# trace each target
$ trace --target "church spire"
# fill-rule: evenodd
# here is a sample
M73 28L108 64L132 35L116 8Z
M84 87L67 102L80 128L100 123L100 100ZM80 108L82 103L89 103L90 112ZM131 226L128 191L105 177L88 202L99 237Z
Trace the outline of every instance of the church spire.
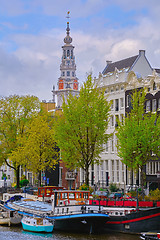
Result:
M67 18L68 19L67 24L66 33L67 35L64 39L64 43L69 44L71 44L72 40L71 36L70 38L70 32L69 21L70 15L69 17L70 12L68 10L67 15L66 19Z
M76 76L76 68L74 52L74 46L70 43L72 43L72 37L71 39L70 34L69 19L67 22L66 35L66 36L64 39L64 43L65 43L62 47L63 51L62 58L60 66L61 76L59 77L57 85L58 85L58 90L54 92L57 96L57 107L60 108L61 108L63 100L63 96L64 98L67 103L67 99L70 93L71 94L74 96L78 95L79 93L78 87L79 83L78 84L78 79ZM68 19L70 18L69 13L71 12L68 12L66 18Z

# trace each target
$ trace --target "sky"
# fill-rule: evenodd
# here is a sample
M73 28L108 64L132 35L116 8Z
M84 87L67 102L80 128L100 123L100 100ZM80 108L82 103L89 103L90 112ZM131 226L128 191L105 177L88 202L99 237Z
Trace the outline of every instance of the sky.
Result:
M36 96L41 100L52 101L52 89L54 84L57 90L57 81L60 76L60 68L62 53L63 40L66 35L67 12L70 11L70 34L73 40L72 44L75 46L74 52L77 66L76 74L79 79L80 84L86 80L87 73L92 72L93 77L97 77L104 69L106 65L106 60L116 61L139 54L139 50L146 50L146 56L153 68L160 68L160 0L77 0L0 0L0 97L8 96L16 94L21 95L32 95Z

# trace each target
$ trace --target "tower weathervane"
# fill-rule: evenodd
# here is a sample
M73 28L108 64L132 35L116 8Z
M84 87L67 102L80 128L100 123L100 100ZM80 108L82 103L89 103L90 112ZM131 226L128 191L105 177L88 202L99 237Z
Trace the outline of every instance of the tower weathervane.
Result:
M69 13L70 15L70 11L68 11L67 14L66 18L69 19L70 18Z

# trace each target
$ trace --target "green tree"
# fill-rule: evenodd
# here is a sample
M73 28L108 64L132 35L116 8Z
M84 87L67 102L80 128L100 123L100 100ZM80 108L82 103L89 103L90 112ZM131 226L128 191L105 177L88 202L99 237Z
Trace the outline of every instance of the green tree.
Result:
M61 115L56 119L55 128L55 136L57 144L61 150L61 154L62 160L66 163L67 167L72 169L77 168L82 168L85 172L85 183L89 186L89 166L95 163L100 163L100 154L103 148L102 145L107 142L109 136L105 133L108 126L108 119L110 106L109 105L105 98L103 90L98 88L94 81L92 79L91 75L89 75L87 81L83 85L80 90L79 97L70 95L66 104L64 100L62 107L63 111Z
M27 125L31 120L34 115L37 115L37 113L40 109L40 103L37 97L33 96L22 96L14 95L12 96L6 97L2 97L0 100L0 165L6 164L10 167L14 169L15 171L17 182L17 187L19 187L19 169L23 162L19 162L19 160L15 159L11 161L10 156L14 150L20 146L21 146L21 140L20 142L21 137L25 134L25 129Z
M51 169L55 169L54 168L57 163L58 153L56 144L55 144L53 128L52 119L49 120L47 113L44 113L40 112L36 117L32 119L32 120L26 129L24 137L21 140L21 146L20 146L14 151L12 153L11 159L15 159L20 162L24 162L23 163L28 170L32 171L34 175L38 175L39 181L39 185L41 185L41 172L47 169L47 168Z
M145 110L146 92L141 89L140 91L136 90L133 92L131 102L131 108L130 112L126 116L124 122L119 122L116 135L117 135L118 141L117 148L118 146L118 154L121 158L123 163L127 165L131 169L136 171L140 168L141 180L141 185L143 190L145 176L144 167L149 160L153 159L157 159L160 154L159 148L160 144L160 119L157 114L158 113L145 112Z

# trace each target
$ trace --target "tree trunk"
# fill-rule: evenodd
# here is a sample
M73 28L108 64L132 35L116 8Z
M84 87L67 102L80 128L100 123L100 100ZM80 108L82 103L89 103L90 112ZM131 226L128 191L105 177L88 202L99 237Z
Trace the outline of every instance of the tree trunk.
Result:
M144 198L144 189L145 175L144 168L142 165L141 170L140 176L141 178L141 185L142 195Z
M89 168L88 164L86 164L85 171L85 183L88 187L89 185Z
M19 183L20 181L20 174L19 169L20 171L20 165L19 165L16 170L16 180L17 184L15 185L17 185L17 189L21 188L20 187Z
M39 171L38 176L38 186L41 187L41 171Z

